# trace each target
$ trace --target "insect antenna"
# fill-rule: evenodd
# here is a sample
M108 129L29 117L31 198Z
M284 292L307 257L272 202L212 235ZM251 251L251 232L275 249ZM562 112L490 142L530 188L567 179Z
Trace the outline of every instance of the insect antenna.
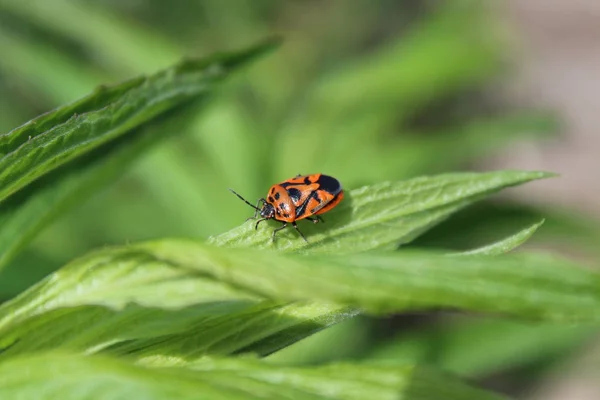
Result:
M256 210L260 211L260 209L256 206L252 204L245 199L240 195L232 189L230 188L227 189L232 192L234 194L240 199L250 206Z

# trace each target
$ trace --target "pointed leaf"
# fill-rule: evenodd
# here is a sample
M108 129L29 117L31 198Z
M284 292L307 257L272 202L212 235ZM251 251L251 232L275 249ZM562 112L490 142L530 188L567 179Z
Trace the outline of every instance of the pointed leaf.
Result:
M467 257L450 257L442 254L409 251L339 256L314 256L288 255L245 249L224 249L190 241L164 240L93 253L64 268L13 300L0 306L0 358L41 349L68 348L89 353L104 351L143 358L158 356L196 358L203 354L228 354L253 351L263 355L268 354L341 320L354 316L359 308L369 313L388 313L445 308L496 314L507 314L529 319L568 322L596 321L600 319L600 273L580 268L567 261L539 255L517 254L494 257L475 255Z
M103 88L79 101L43 115L16 129L0 137L0 201L50 171L92 150L121 136L167 112L197 99L199 95L205 94L212 84L223 79L227 73L268 49L274 44L270 42L243 52L201 60L189 60L149 77L137 78L111 88Z
M314 226L307 222L298 224L300 228L306 235L310 244L306 245L291 228L278 233L276 242L272 244L272 228L262 225L255 231L253 222L248 222L224 234L211 238L210 243L221 246L246 247L295 251L306 253L352 253L376 249L395 249L398 245L409 242L429 228L443 220L456 211L503 188L551 176L543 172L505 171L484 173L457 173L410 179L405 181L382 183L348 191L345 198L336 208L324 215L326 223ZM236 203L241 207L246 207L233 196L231 196L232 207Z
M472 250L456 254L459 255L472 255L476 254L483 255L498 255L510 252L526 242L537 230L544 222L544 220L542 220L502 240L492 244Z
M150 399L231 400L261 399L352 400L407 399L488 400L501 399L501 396L480 390L430 371L410 366L383 366L348 364L336 364L322 367L284 368L250 360L207 360L189 365L185 368L178 367L162 368L147 368L104 357L86 357L61 354L41 354L0 363L0 397L8 399L53 399L128 400L136 398Z
M165 138L164 132L185 132L186 115L191 111L198 112L198 107L191 107L187 111L181 108L163 117L157 118L152 125L141 127L124 138L100 147L88 155L85 160L74 160L39 180L35 186L21 191L0 204L0 269L6 266L11 259L51 221L103 186L109 183L124 172L126 168L149 148Z
M142 249L124 248L120 250L109 249L91 254L56 272L18 297L0 306L0 347L3 351L0 358L41 349L67 348L91 353L103 350L118 354L169 354L184 357L196 357L203 354L230 354L250 348L262 354L270 353L339 321L354 316L357 311L342 305L301 302L292 304L268 301L248 290L217 281L183 265L174 264L156 258Z
M199 112L193 105L214 91L217 82L266 49L260 46L245 52L222 55L200 61L189 61L148 78L138 78L110 88L102 88L82 100L47 113L5 135L0 137L0 193L8 194L20 189L33 179L43 176L27 188L0 203L0 269L45 225L60 213L103 184L109 182L122 173L126 166L150 146L167 137L166 133L176 133L184 131L183 127L192 112ZM85 152L86 158L79 157Z
M399 252L372 252L342 256L315 256L283 255L272 252L226 249L218 249L190 241L165 241L139 245L148 253L160 260L194 269L217 280L268 298L282 300L308 300L323 301L360 307L371 313L384 313L444 307L495 313L507 313L529 318L565 321L584 321L600 319L600 273L579 267L571 261L540 254L512 254L495 257L476 255L465 257L452 257L434 252L403 251Z
M412 363L427 363L457 375L474 379L501 373L508 369L515 370L536 364L545 363L567 356L598 334L598 323L577 325L527 322L502 319L478 318L456 318L416 329L408 333L404 333L395 338L375 347L365 358L370 361L401 364Z

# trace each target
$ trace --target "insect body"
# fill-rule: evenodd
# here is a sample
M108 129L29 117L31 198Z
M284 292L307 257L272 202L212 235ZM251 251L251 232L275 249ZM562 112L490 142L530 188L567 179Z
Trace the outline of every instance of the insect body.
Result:
M266 198L260 198L254 206L233 190L229 189L242 200L255 209L255 215L248 219L256 219L259 213L261 218L255 224L256 230L260 222L271 219L276 219L284 224L273 231L273 241L277 232L285 228L289 222L298 232L304 240L308 242L297 226L296 221L304 219L308 219L314 223L324 222L320 215L334 208L345 196L340 182L333 177L321 174L312 174L310 175L299 175L293 178L272 186L269 191Z

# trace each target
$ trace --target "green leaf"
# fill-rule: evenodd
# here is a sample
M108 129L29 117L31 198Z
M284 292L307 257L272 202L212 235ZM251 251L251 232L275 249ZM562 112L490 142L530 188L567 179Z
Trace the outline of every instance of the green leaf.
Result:
M385 366L346 364L336 364L313 368L286 368L252 360L208 359L182 367L154 368L143 367L104 357L86 357L63 354L41 354L0 363L0 397L10 399L60 399L127 400L138 398L149 399L224 399L228 400L265 399L347 400L360 399L424 399L491 400L503 397L480 390L428 370L411 366Z
M403 334L377 347L365 358L370 361L404 364L409 363L424 363L435 365L444 370L464 377L479 378L500 372L505 369L523 368L529 365L541 363L548 366L550 360L569 354L594 336L598 330L598 324L569 325L563 324L544 324L486 318L455 318L451 321L445 320L438 324Z
M194 105L212 92L217 82L265 49L264 45L244 52L218 56L201 61L188 61L148 78L135 79L114 87L101 89L79 101L43 115L5 135L0 136L0 165L8 166L0 174L0 192L5 195L21 189L28 183L37 178L35 183L0 203L0 269L48 222L100 186L109 182L122 173L125 167L150 146L167 137L164 132L184 132L183 126L189 119L191 112L199 112Z
M118 354L130 354L135 351L138 356L169 353L172 357L193 358L205 354L231 354L252 347L252 351L267 354L357 313L347 306L321 303L299 303L291 304L267 301L252 292L213 279L191 268L155 258L143 249L123 248L100 251L73 262L14 299L0 306L0 348L4 349L0 358L41 349L66 348L90 353L103 350Z
M25 91L31 92L30 95L48 102L53 105L70 102L88 92L96 86L98 82L105 82L110 79L106 74L102 73L80 57L70 56L56 46L46 44L39 38L16 34L3 24L0 24L0 52L3 56L0 60L0 70L7 80L18 82L23 86ZM10 99L18 101L18 96L12 95ZM31 117L30 103L27 116ZM40 59L44 59L44 63L39 63ZM0 1L0 8L4 2ZM18 121L22 123L26 119Z
M163 117L156 118L153 124L139 128L121 140L102 146L88 155L85 160L75 160L36 182L35 187L27 188L0 204L0 269L6 266L10 260L24 248L45 226L59 215L69 210L95 191L109 183L122 174L126 168L149 148L165 138L164 132L185 132L186 115L192 112L198 112L197 107L189 107L189 110L179 109Z
M138 73L152 69L166 66L172 59L180 57L181 53L174 42L169 41L154 29L144 29L136 24L114 12L107 12L106 8L96 4L74 3L64 0L55 0L52 7L47 8L43 2L35 1L29 3L27 7L21 1L3 0L0 4L0 10L7 11L43 29L78 42L97 57L99 61L113 69L122 70Z
M189 359L205 354L229 354L243 352L270 353L332 324L356 315L358 309L375 314L446 308L486 313L505 314L531 319L570 322L597 321L600 317L600 273L579 268L568 261L538 255L516 254L493 257L477 255L466 257L451 257L441 254L408 251L339 256L316 256L286 255L263 251L218 248L191 241L163 240L93 253L67 266L0 308L0 358L41 349L66 348L90 353L104 351L144 358L156 356Z
M582 268L568 261L548 256L532 254L513 254L500 257L477 256L463 257L450 257L432 252L372 252L342 256L318 256L282 255L270 252L213 248L190 241L161 241L139 245L157 259L192 268L217 280L268 298L283 300L311 300L337 303L359 307L371 313L386 313L443 307L495 313L504 313L537 319L568 321L596 320L600 315L600 273Z
M482 255L498 255L510 252L526 242L537 230L544 222L544 220L542 220L502 240L489 245L465 252L459 253L456 255L473 255L477 254Z
M570 253L574 251L587 257L596 258L600 255L600 232L598 221L588 215L569 210L552 207L535 207L520 203L512 203L492 201L483 201L457 213L446 220L414 241L411 245L420 248L445 248L466 251L475 246L478 247L494 241L499 237L511 235L515 231L526 225L531 225L543 219L543 229L538 230L530 242L535 246L551 247L555 249L563 249Z
M230 72L271 47L273 43L269 42L246 51L204 60L189 60L147 78L138 78L111 88L103 88L77 102L43 115L16 129L0 137L0 201L41 176L62 165L151 121L155 118L175 108L183 106L205 94L212 84L221 80Z
M365 270L348 267L361 258L335 258L329 259L285 258L272 253L235 252L184 241L165 241L149 244L102 251L77 260L13 300L0 306L0 343L6 356L39 348L66 348L93 352L105 349L118 354L136 352L140 355L172 353L186 358L204 353L223 354L246 351L268 354L332 324L355 315L359 306L374 312L400 311L414 307L445 306L496 312L504 310L492 287L490 293L482 295L491 303L487 306L481 300L471 301L468 293L459 294L462 287L438 288L449 296L432 295L428 285L436 285L435 272L431 271L433 281L417 282L400 297L394 296L399 288L411 281L411 270ZM494 190L545 175L541 173L499 172L483 174L453 174L361 189L352 192L350 204L361 207L355 215L362 225L352 221L347 224L361 234L365 226L371 241L361 249L378 248L374 238L401 237L413 229L423 230L436 219ZM521 301L515 309L507 307L506 312L525 315L529 303ZM530 315L543 318L546 311L542 302ZM228 265L241 266L230 273L226 269ZM320 300L289 304L289 300ZM363 282L358 278L365 274L368 279ZM365 291L371 284L374 292ZM279 301L263 301L272 297ZM558 308L558 318L564 317ZM268 244L270 232L265 234ZM338 246L336 253L344 253Z
M435 132L420 132L405 136L395 146L387 145L382 147L381 156L390 160L400 156L401 160L394 160L393 165L406 173L419 174L452 170L464 164L468 160L484 160L491 154L495 154L504 147L512 145L519 140L537 141L554 137L559 130L559 125L554 115L547 113L530 111L525 113L514 113L493 118L480 118L465 122L458 127L451 128L447 127L440 129ZM349 163L348 168L359 169Z
M359 359L373 348L373 340L379 337L381 327L379 319L367 316L359 315L351 319L348 319L330 327L274 353L269 355L265 359L269 362L284 365L318 365L343 360L354 360Z
M543 172L499 171L486 173L459 173L417 178L404 181L383 183L352 190L346 192L346 198L333 210L323 216L327 223L314 226L308 223L300 223L300 228L306 235L310 243L307 247L292 228L278 233L276 242L272 244L272 230L263 225L255 232L254 222L249 222L228 232L210 239L210 243L222 246L262 248L309 253L334 253L338 254L358 252L376 249L394 249L401 244L409 242L426 230L458 210L503 188L551 176ZM241 207L247 207L231 195L232 206L237 203Z
M390 133L395 131L420 109L432 101L466 87L472 87L497 71L500 45L489 33L481 6L470 1L469 5L452 2L434 8L433 12L425 13L417 23L408 26L406 34L397 36L373 52L359 55L355 62L349 61L322 77L307 94L305 103L294 107L295 114L275 139L273 150L274 163L279 169L289 165L288 155L297 152L299 136L307 143L323 143L325 139L336 146L328 146L326 158L320 149L307 150L294 161L294 173L317 168L339 174L346 171L346 165L336 170L337 162L351 164L354 158L359 158L363 177L371 167L378 170L391 165L396 166L403 163L397 151L389 154L387 145L398 148L390 139ZM377 146L385 152L385 161L381 161Z
M405 35L383 48L359 58L357 62L346 66L327 77L317 89L315 106L330 104L335 112L357 108L360 103L365 107L386 107L386 111L390 113L390 105L404 104L408 110L396 109L396 113L404 116L428 101L466 85L472 85L483 78L488 77L497 69L499 57L498 38L488 34L484 39L482 32L485 25L481 6L449 3L428 14ZM321 112L329 112L325 108Z

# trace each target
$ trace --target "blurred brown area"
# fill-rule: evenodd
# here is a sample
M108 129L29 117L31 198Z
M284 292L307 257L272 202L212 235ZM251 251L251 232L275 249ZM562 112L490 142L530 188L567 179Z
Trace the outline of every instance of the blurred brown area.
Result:
M596 217L600 216L600 187L598 175L600 167L600 2L592 0L569 1L551 0L537 0L521 1L513 0L506 3L505 16L515 48L515 62L517 69L512 90L518 101L528 105L547 107L556 111L563 122L563 135L552 142L529 144L519 143L488 162L490 168L517 168L545 170L559 173L562 179L541 181L524 188L520 194L529 200L545 204L558 204L586 212Z
M506 3L506 13L507 25L514 27L512 38L520 52L516 58L517 71L514 90L516 97L525 104L552 108L559 114L564 124L562 136L551 143L520 144L490 161L490 166L497 167L536 169L554 171L561 175L560 181L543 181L524 188L519 195L542 204L556 204L584 211L596 217L600 216L600 187L598 174L600 166L600 2L592 0L567 1L553 0L533 0L523 1L513 0ZM599 358L598 352L584 351L567 365L561 365L534 390L530 397L536 400L591 400L600 399L600 385L589 371L594 362L580 360L586 355L594 359L596 364Z

